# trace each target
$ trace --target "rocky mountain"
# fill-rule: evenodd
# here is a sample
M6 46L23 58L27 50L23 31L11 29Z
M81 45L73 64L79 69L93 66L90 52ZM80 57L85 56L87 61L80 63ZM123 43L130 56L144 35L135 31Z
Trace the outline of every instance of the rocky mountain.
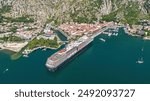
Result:
M10 12L4 15L11 17L16 17L28 15L32 15L32 16L35 20L36 21L40 23L53 22L56 24L60 24L60 23L73 21L76 22L81 22L92 23L93 21L102 20L100 19L107 20L120 21L124 23L136 23L137 20L142 19L150 19L150 0L0 0L0 8L1 8L6 5L11 5L11 12Z

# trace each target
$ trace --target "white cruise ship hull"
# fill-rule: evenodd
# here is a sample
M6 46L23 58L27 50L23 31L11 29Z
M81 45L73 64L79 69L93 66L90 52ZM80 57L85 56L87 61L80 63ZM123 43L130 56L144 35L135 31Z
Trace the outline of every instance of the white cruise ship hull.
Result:
M84 45L85 46L80 47L82 48L77 47L77 50L68 56L63 60L60 62L56 64L54 65L56 66L49 65L49 61L48 59L46 63L46 67L47 67L49 71L54 71L58 69L60 67L67 63L73 59L86 49L90 44L93 40L92 38L87 41L86 42Z

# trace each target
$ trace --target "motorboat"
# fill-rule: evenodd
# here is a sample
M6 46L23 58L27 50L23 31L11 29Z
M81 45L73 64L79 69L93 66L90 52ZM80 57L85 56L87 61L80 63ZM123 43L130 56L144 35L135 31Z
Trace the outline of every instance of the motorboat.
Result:
M102 38L100 38L101 41L106 42L106 40Z

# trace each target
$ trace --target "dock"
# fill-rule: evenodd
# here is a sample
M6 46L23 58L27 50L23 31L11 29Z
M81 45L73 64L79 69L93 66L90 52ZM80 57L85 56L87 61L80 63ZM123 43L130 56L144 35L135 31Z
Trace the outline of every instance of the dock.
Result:
M96 37L111 27L106 27L104 28L103 28L92 36L92 38L95 38Z
M106 30L112 28L110 29L115 29L115 30L119 28L122 28L124 26L108 26L106 27L101 29L96 33L93 35L92 34L92 38L94 38L103 33L105 34L109 34L107 35L111 34L109 32L105 32Z
M129 30L128 32L127 28L124 27L124 30L126 34L129 34Z

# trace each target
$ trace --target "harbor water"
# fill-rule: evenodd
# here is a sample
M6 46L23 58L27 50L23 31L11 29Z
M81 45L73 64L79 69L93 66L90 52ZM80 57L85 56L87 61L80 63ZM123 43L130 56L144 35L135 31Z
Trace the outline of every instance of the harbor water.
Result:
M129 36L125 34L123 29L120 29L118 36L114 36L100 35L96 37L91 45L83 52L71 61L55 72L49 72L46 67L45 64L48 57L57 51L58 50L48 50L46 51L38 50L30 54L28 58L22 57L20 59L16 60L11 60L10 58L10 54L7 52L0 52L0 84L24 84L22 83L29 84L84 84L138 84L145 84L150 83L150 41L145 41L140 38ZM139 58L143 58L144 63L140 64L138 63L137 62ZM102 37L105 41L100 40Z

